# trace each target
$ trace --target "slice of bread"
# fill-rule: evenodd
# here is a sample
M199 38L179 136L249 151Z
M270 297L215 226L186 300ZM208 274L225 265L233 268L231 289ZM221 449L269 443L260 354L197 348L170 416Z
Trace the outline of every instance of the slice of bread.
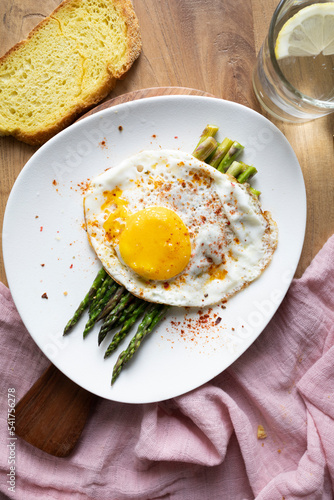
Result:
M51 14L35 27L25 40L21 41L0 58L0 135L12 135L24 142L39 146L72 122L78 115L103 99L115 85L116 80L124 76L141 52L141 41L138 21L130 0L65 0Z

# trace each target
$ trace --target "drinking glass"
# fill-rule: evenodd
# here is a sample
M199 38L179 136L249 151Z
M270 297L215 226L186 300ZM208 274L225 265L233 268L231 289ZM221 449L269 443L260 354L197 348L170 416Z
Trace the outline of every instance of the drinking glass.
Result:
M309 5L324 3L334 3L327 0L314 2L305 0L281 0L273 15L268 34L258 55L257 62L253 75L253 87L257 98L262 108L276 118L289 122L303 122L324 116L334 111L334 55L324 56L322 53L316 56L290 56L278 60L275 55L275 48L277 37L283 25L300 10Z

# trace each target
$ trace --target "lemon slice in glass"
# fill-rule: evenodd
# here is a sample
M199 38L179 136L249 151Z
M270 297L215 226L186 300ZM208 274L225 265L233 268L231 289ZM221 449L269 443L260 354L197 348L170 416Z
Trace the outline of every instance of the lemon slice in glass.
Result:
M317 3L306 7L302 9L286 22L281 29L276 40L275 53L277 59L281 59L290 56L316 56L322 52L324 56L334 54L334 2L327 2L325 3Z

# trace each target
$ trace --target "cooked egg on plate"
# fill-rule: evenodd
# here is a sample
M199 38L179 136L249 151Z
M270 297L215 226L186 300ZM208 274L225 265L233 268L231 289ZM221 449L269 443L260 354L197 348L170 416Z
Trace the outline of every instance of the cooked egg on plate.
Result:
M84 212L89 241L105 269L115 280L135 295L148 301L176 306L208 306L226 300L258 278L270 262L277 245L277 227L269 212L262 211L259 199L250 192L247 184L240 184L230 175L222 173L187 153L174 150L150 150L140 152L104 172L91 181L84 199Z

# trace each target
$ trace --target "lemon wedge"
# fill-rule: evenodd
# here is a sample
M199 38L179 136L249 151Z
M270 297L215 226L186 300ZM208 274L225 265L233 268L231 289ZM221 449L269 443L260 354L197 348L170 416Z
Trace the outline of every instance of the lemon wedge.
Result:
M302 9L286 22L281 29L276 40L275 53L277 59L281 59L290 56L316 56L322 52L324 56L334 54L334 2L327 2L325 3L317 3L306 7Z

